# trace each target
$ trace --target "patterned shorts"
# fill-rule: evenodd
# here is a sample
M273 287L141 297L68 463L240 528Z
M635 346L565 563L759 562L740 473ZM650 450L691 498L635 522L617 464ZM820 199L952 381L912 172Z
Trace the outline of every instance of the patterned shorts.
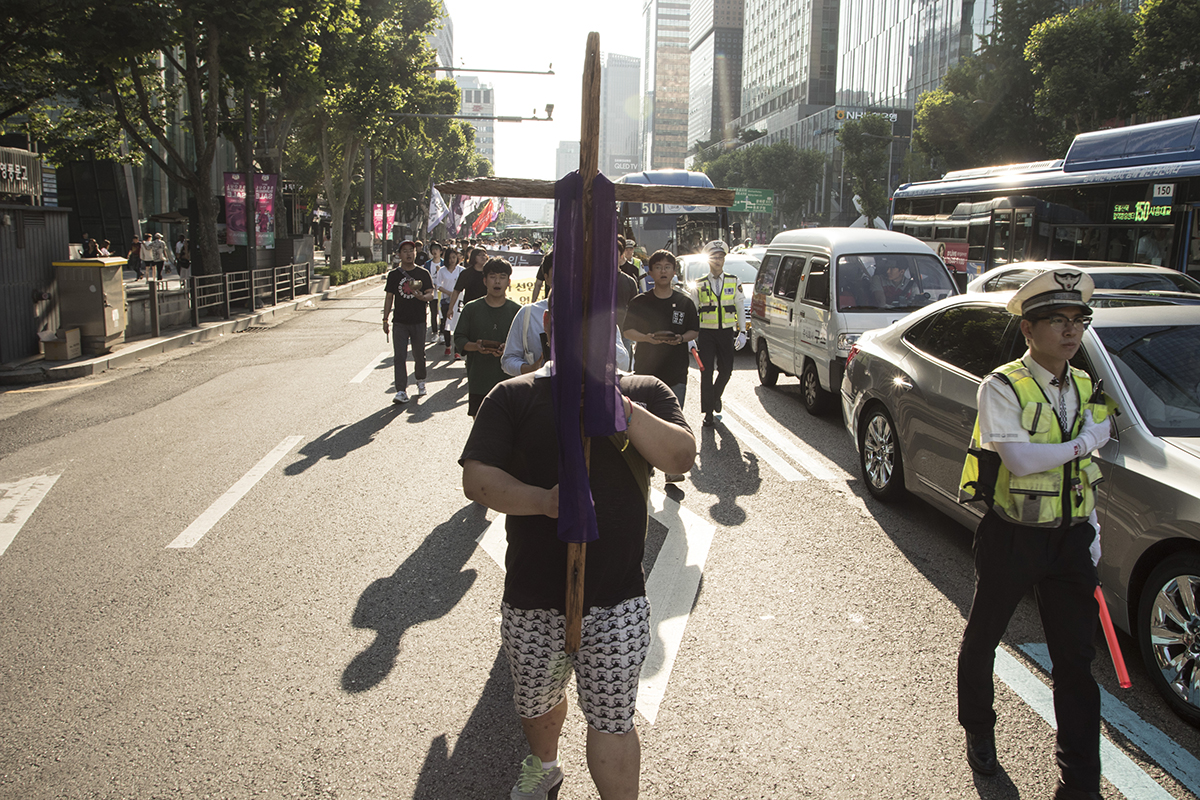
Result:
M624 734L633 729L638 682L650 641L649 603L645 597L635 597L609 608L592 607L583 619L580 650L569 657L565 652L565 616L554 611L514 609L506 603L502 604L502 646L508 658L514 684L514 700L517 711L522 718L533 718L546 714L562 701L572 672L576 675L579 705L589 725L603 733Z

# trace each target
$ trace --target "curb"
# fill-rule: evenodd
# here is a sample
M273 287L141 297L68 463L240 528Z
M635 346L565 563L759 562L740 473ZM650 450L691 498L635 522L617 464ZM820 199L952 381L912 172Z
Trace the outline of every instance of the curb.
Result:
M145 356L161 354L197 342L212 340L230 333L240 332L257 324L273 320L276 316L296 309L307 303L320 302L385 280L386 272L330 288L227 320L205 324L198 328L189 328L155 338L139 340L122 346L120 350L94 357L77 359L67 362L46 362L42 360L8 369L0 368L0 385L23 385L70 380L97 374L129 364Z

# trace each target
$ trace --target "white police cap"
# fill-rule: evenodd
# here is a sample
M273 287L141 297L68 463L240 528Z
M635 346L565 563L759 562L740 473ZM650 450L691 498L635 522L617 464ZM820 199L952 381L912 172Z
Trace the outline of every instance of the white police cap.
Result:
M1076 268L1058 267L1039 274L1028 281L1012 296L1006 307L1009 313L1019 316L1026 316L1031 312L1038 309L1068 306L1075 306L1087 311L1091 310L1087 303L1094 291L1094 281L1087 273Z
M704 245L703 250L704 254L716 254L714 253L728 254L729 248L727 244L720 240L713 240Z

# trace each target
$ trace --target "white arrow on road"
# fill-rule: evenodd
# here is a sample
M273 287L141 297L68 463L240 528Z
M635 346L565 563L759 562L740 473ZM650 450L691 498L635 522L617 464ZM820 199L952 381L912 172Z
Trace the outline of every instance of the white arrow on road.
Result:
M13 540L61 475L43 475L25 479L12 484L0 484L0 556L4 553Z
M656 489L651 489L649 513L669 530L645 584L655 630L639 682L637 709L651 725L657 716L691 611L715 529L713 525L688 510ZM479 546L503 568L506 554L505 515L499 515L478 539Z

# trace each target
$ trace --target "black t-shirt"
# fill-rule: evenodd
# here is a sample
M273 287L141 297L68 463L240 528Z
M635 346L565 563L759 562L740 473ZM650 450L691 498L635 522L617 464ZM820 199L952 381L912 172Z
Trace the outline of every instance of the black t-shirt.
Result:
M455 291L461 292L460 299L464 305L487 294L487 290L484 281L482 270L477 270L467 267L459 276L455 286Z
M665 331L681 334L699 330L698 312L692 300L680 291L673 291L669 298L658 298L652 290L637 296L631 300L626 318L625 329L647 334ZM686 343L678 345L654 344L640 341L636 343L635 373L657 376L670 387L685 382L687 378L689 349Z
M648 517L643 491L624 456L608 438L593 438L591 447L590 480L597 517L599 538L587 546L584 582L584 609L613 606L623 601L646 594L642 564ZM482 403L461 457L503 469L519 481L548 489L558 484L558 450L550 378L538 378L532 373L500 382ZM547 516L510 516L506 516L507 548L504 601L518 609L565 609L567 544L557 538L557 520ZM659 417L687 428L681 409L668 387L653 376L626 375L620 379L623 393ZM634 459L644 460L630 447Z
M395 295L393 306L393 320L398 323L413 324L425 321L426 305L417 297L433 287L432 279L428 271L421 267L414 266L410 272L401 267L392 270L386 275L385 291Z

